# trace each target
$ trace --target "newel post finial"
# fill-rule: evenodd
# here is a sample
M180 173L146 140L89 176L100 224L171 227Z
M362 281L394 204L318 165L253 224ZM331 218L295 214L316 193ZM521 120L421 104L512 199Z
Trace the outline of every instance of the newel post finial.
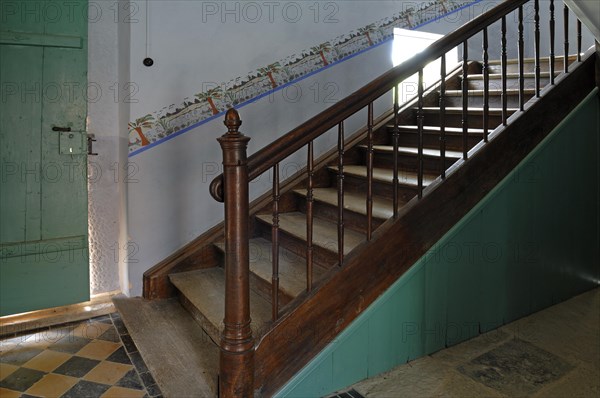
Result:
M229 130L218 139L223 152L223 190L225 217L225 303L224 327L221 334L220 351L219 389L221 398L244 397L252 397L254 388L254 339L252 335L250 314L249 263L249 182L247 158L247 144L250 138L238 132L241 122L238 112L232 108L226 112L224 123Z
M239 113L234 108L230 108L226 113L224 123L228 130L227 134L239 134L239 127L241 126L242 122L239 116Z

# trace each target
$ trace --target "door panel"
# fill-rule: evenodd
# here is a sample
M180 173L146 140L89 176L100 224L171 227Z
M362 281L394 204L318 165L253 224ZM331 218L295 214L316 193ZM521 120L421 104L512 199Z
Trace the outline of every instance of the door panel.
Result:
M39 96L35 92L29 95L26 90L32 82L42 82L42 65L38 62L43 52L41 48L0 45L0 72L2 88L0 118L0 144L2 168L0 195L0 243L40 240L40 198L39 175L36 170L39 165L40 140L41 125L39 121L41 113L41 102L34 99ZM26 134L18 134L21 130L29 132ZM26 174L31 170L33 174ZM19 64L13 61L20 60Z
M82 94L86 87L84 71L81 71L82 51L78 49L53 47L44 49L44 86L46 90L44 105L42 113L41 161L44 166L42 182L42 209L41 213L42 239L52 239L67 236L87 234L87 191L81 189L87 179L85 154L68 155L61 154L60 141L60 133L52 130L52 126L70 127L72 131L64 135L68 136L72 134L73 139L81 143L85 134L85 101ZM54 98L51 90L60 94ZM69 203L68 208L63 205Z
M84 263L80 258L87 252L87 243L85 250L79 249L52 251L53 243L41 242L35 249L39 252L28 255L22 255L18 257L4 258L2 266L2 279L15 282L17 286L21 285L21 288L13 288L2 282L1 302L2 315L6 315L70 304L89 300L89 284L80 283L88 280L88 268L80 266ZM20 281L27 279L27 285L23 288ZM21 250L21 254L26 254L27 247ZM62 245L56 247L66 247ZM87 257L85 261L87 265Z
M0 83L2 88L0 122L0 316L85 301L89 299L89 283L87 205L87 155L85 151L87 64L87 22L85 18L86 0L76 2L32 1L11 2L10 8L3 7L0 16ZM69 127L72 131L64 132L53 131L53 127Z

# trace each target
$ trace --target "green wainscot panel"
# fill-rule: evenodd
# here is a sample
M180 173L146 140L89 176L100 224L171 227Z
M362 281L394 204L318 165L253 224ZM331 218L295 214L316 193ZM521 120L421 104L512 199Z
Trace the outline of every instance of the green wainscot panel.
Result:
M36 247L31 243L22 246L19 250L21 255L7 255L1 258L0 299L3 313L11 314L66 305L81 301L81 297L87 297L89 293L89 273L87 268L80 265L87 264L88 258L87 236L84 236L86 244L78 245L71 241L67 245L64 240L55 244L45 241ZM24 287L19 289L8 286L9 282Z

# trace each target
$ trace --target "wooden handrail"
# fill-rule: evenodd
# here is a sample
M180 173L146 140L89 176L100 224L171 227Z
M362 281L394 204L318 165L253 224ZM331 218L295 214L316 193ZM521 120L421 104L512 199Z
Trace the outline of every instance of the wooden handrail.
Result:
M415 74L425 65L435 60L519 7L530 0L509 0L502 3L433 43L422 52L390 70L348 96L266 146L248 158L249 181L253 180L269 169L343 121L386 93L403 80ZM210 184L211 195L219 202L223 202L223 175L219 174Z

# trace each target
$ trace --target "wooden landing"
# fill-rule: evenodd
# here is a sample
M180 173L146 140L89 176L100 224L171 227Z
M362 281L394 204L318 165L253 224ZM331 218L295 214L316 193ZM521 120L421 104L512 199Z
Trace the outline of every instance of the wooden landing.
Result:
M176 299L157 300L149 301L139 298L120 297L112 299L140 353L163 393L165 397L215 397L217 390L217 376L219 349Z

